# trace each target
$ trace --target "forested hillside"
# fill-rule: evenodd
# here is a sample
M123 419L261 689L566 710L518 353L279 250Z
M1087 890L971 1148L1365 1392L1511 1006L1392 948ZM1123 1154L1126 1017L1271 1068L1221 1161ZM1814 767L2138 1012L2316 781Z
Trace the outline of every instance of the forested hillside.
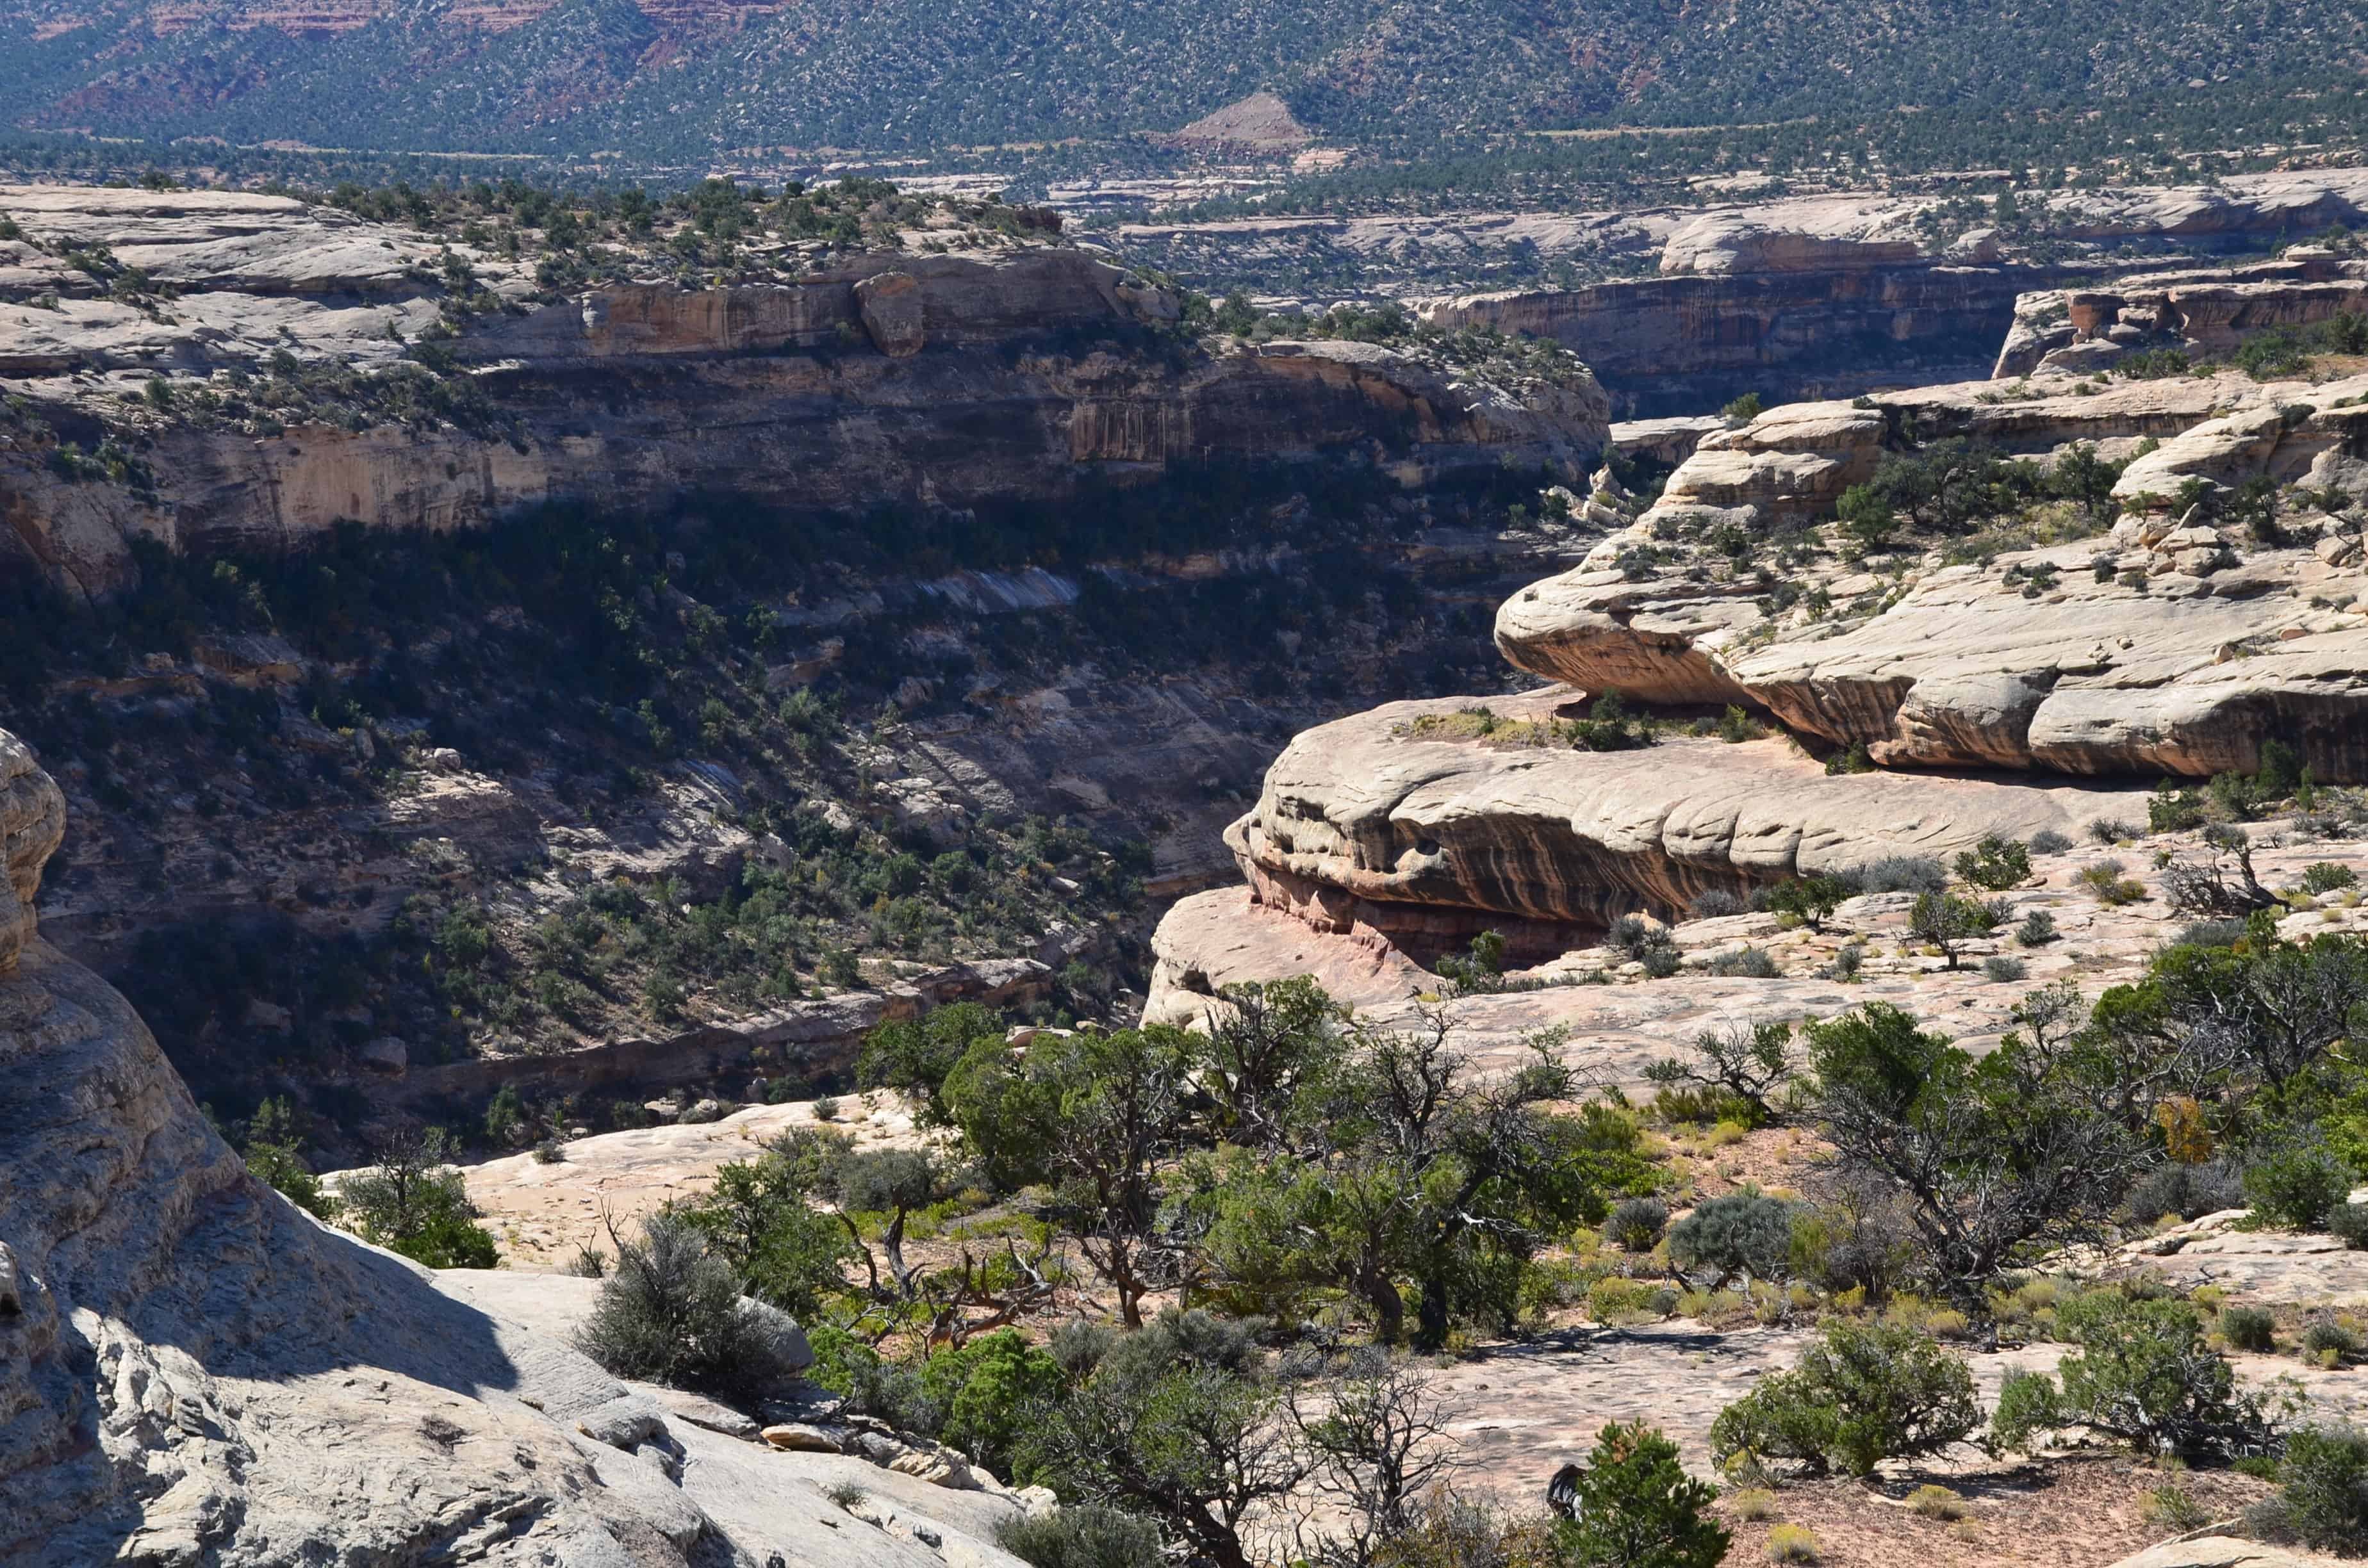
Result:
M1753 0L1708 8L1640 0L1582 7L1572 0L1281 0L1085 1L1054 8L1002 0L809 0L796 5L725 6L712 0L518 0L512 4L337 0L295 11L256 0L70 7L60 0L13 0L0 10L0 93L15 127L320 145L689 158L726 151L933 148L1167 131L1265 86L1319 134L1349 140L1633 125L1742 125L1927 114L1977 153L1983 121L2105 111L2137 135L2205 143L2230 106L2241 106L2232 134L2271 133L2357 119L2363 22L2355 8L2323 0L2222 8L2190 0L1987 5L1926 0L1878 8Z

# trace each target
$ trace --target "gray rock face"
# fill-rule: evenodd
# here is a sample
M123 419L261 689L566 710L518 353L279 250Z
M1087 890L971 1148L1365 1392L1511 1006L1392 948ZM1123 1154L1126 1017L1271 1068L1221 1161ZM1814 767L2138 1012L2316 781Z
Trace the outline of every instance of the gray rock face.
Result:
M658 1399L611 1378L567 1344L439 1289L427 1270L320 1226L256 1181L208 1123L123 998L38 938L26 915L0 978L0 1078L8 1130L0 1142L0 1561L36 1568L78 1568L93 1562L403 1567L451 1561L552 1568L675 1568L724 1562L938 1568L957 1555L923 1543L929 1533L983 1568L1017 1568L986 1540L1016 1499L962 1504L978 1534L934 1525L897 1533L839 1510L803 1473L760 1445L672 1420ZM9 881L23 909L59 833L56 811L10 811ZM13 737L0 736L11 767L0 805L39 804L46 781ZM588 1301L590 1282L520 1276L505 1282L529 1292Z

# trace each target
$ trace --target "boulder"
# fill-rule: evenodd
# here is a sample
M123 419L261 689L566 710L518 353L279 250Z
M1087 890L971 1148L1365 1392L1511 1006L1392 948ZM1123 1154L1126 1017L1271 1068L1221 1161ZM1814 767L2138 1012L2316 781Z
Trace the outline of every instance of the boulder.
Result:
M408 1061L406 1044L400 1038L382 1036L366 1041L357 1051L357 1060L368 1070L389 1077L399 1078L406 1074Z
M757 1299L743 1297L743 1309L759 1324L768 1347L781 1364L795 1371L803 1371L814 1365L815 1357L801 1326L790 1314L779 1308Z
M843 1450L842 1436L839 1432L803 1423L780 1423L762 1427L761 1437L765 1443L777 1449L805 1452L837 1453Z
M892 358L907 358L919 352L926 343L925 298L919 281L907 272L892 270L881 272L857 281L854 290L860 318L875 347Z

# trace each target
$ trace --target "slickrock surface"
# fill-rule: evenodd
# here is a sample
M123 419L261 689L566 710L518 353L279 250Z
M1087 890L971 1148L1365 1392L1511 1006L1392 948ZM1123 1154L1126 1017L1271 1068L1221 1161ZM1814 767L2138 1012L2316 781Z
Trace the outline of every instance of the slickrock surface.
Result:
M2068 979L2091 996L2133 979L2190 918L2168 906L2153 850L2190 861L2203 854L2197 834L2182 832L2108 846L2087 840L2061 854L2034 857L2032 881L2003 894L2008 917L1993 934L1966 943L1958 971L1907 933L1912 893L1873 893L1847 900L1816 933L1761 913L1679 920L1668 930L1681 957L1679 974L1653 981L1620 949L1587 942L1509 973L1514 989L1451 995L1447 1010L1472 1050L1511 1064L1523 1034L1554 1027L1567 1029L1566 1059L1608 1081L1636 1086L1648 1062L1670 1056L1702 1030L1739 1020L1826 1018L1872 1000L1898 1006L1978 1051L2010 1028L2009 1012L2032 987ZM1224 985L1308 974L1378 1024L1407 1022L1420 995L1441 994L1441 981L1419 963L1442 944L1406 941L1373 926L1360 907L1344 922L1320 917L1328 905L1271 896L1268 881L1180 900L1160 922L1148 1018L1189 1024L1205 1018ZM2306 866L2330 860L2368 874L2360 841L2312 840L2274 821L2252 825L2256 871L2271 889L2296 888ZM2368 905L2327 893L2281 919L2287 938L2368 930ZM2102 904L2078 881L2081 871L2111 859L2148 895L2121 907ZM1766 980L1709 974L1711 961L1748 946L1765 952L1778 973ZM2011 927L2034 910L2048 914L2062 936L2031 949L2014 941ZM2004 983L1985 977L1984 958L2009 954L2027 966L2024 979ZM1839 949L1863 944L1858 977L1841 982L1825 973ZM1835 778L1835 784L1883 782L1879 775ZM1469 916L1469 930L1511 924ZM2115 797L2073 790L2101 807Z
M860 1520L828 1501L804 1470L770 1450L669 1416L656 1398L613 1380L565 1344L440 1291L425 1269L320 1227L255 1180L213 1131L122 998L39 939L19 914L20 947L0 973L0 1070L9 1122L0 1168L0 1559L48 1568L110 1562L236 1565L474 1562L564 1568L682 1568L692 1562L788 1561L839 1568L1008 1568L1014 1560L951 1525L920 1533ZM9 879L22 912L62 827L45 776L29 768L13 737L0 737Z
M609 1222L630 1237L639 1218L667 1202L699 1197L723 1165L757 1157L765 1143L794 1128L828 1125L853 1137L857 1148L916 1146L922 1140L897 1096L882 1095L868 1103L850 1096L834 1122L818 1124L810 1102L753 1107L712 1122L665 1126L591 1136L566 1142L560 1163L545 1164L531 1153L507 1157L464 1168L470 1196L501 1244L506 1260L523 1267L557 1267L588 1244L607 1248Z
M463 245L452 248L502 303L448 343L453 379L491 403L490 425L328 426L292 412L279 431L248 418L191 423L142 404L147 379L263 370L276 353L371 374L392 369L440 314L442 246L423 233L277 197L0 185L0 206L32 237L61 247L105 244L178 296L142 307L101 296L94 278L28 241L0 242L0 385L53 433L20 425L0 433L0 513L17 549L63 583L99 593L125 579L132 537L197 547L291 545L347 518L375 527L457 528L557 498L656 506L695 487L794 508L862 508L894 500L949 505L1060 494L1094 471L1155 472L1174 458L1282 458L1380 442L1407 475L1505 461L1576 467L1602 448L1609 403L1590 381L1506 390L1372 344L1284 343L1220 354L1057 347L1064 334L1132 341L1176 318L1175 296L1080 250L1052 245L936 255L899 251L857 256L801 281L685 289L671 281L606 283L548 299L516 265ZM151 488L59 471L56 430L88 437L94 420L154 474Z
M1419 733L1418 720L1451 718L1476 699L1395 703L1302 733L1272 766L1258 804L1229 831L1228 840L1261 898L1330 929L1423 930L1428 914L1474 918L1601 926L1623 912L1680 910L1705 891L1742 892L1793 875L1843 871L1885 855L1952 854L1990 833L2022 838L2044 829L2072 835L2095 817L2144 812L2132 791L1888 774L1834 776L1787 743L1676 739L1642 750L1605 753ZM1550 690L1487 703L1502 720L1545 722L1578 694Z
M2255 475L2319 485L2357 483L2366 380L2262 385L2226 375L2201 381L2123 383L2104 394L2000 399L1956 386L1878 401L1872 408L1820 403L1773 409L1743 428L1707 437L1635 526L1604 540L1579 567L1516 593L1498 612L1497 642L1509 662L1546 677L1661 703L1749 703L1799 733L1868 748L1875 762L1893 767L2033 768L2073 775L2152 778L2254 769L2267 739L2298 745L2321 780L2367 779L2368 574L2357 548L2335 537L2282 548L2170 517L2166 500L2192 478L2230 488ZM1884 574L1841 565L1812 569L1807 582L1833 602L1830 614L1770 619L1761 584L1743 574L1623 565L1634 551L1700 540L1709 528L1803 523L1873 472L1890 423L1907 415L1926 432L1961 432L2009 451L2047 452L2078 438L2107 447L2153 426L2171 432L2123 472L2115 497L2163 503L2100 536L2046 549L2009 551L1978 566L1894 562Z

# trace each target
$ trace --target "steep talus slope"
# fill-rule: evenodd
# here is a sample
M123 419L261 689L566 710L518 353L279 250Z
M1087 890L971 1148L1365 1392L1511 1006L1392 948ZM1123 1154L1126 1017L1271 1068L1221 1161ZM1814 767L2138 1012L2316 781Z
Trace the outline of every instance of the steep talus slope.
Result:
M940 1553L848 1518L790 1458L669 1418L652 1394L617 1382L564 1343L474 1307L472 1286L441 1292L427 1270L320 1227L259 1183L213 1131L124 999L34 935L30 899L63 823L56 790L13 736L0 735L0 817L17 912L0 987L0 1095L9 1131L0 1144L0 1561L52 1568L93 1562L395 1565L461 1561L594 1568L660 1568L762 1562L930 1568ZM1011 1562L984 1540L1017 1504L984 1495L946 1508L977 1531L934 1530L972 1565Z

